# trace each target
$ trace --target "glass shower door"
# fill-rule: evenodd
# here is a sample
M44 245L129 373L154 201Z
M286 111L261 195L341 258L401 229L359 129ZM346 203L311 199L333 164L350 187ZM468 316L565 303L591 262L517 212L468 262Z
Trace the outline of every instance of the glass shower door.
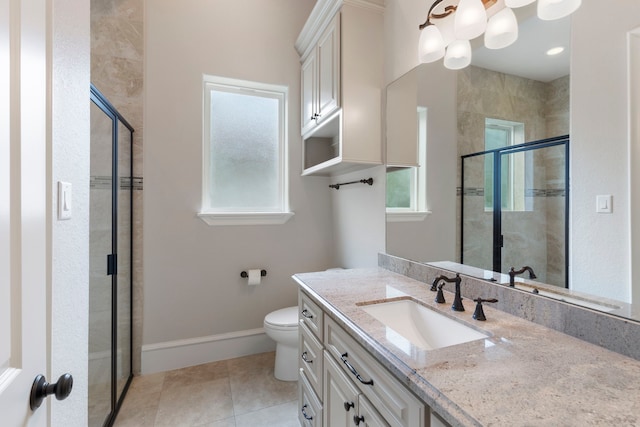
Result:
M567 212L566 194L567 182L567 147L563 145L555 145L523 151L509 152L501 154L501 162L503 173L501 192L501 226L503 243L501 261L501 272L506 273L512 267L519 269L526 265L532 267L539 281L563 287L567 284L566 254Z
M111 426L132 377L132 338L131 334L132 314L132 212L132 144L133 130L97 89L91 86L91 103L90 236L90 304L88 426L93 427Z
M111 393L112 306L112 277L108 275L106 255L112 253L112 228L113 214L112 191L112 158L113 120L91 101L90 113L91 119L90 208L90 270L89 293L89 379L88 389L89 426L102 426L111 411Z
M122 396L131 372L131 335L132 313L131 309L132 297L131 293L132 273L132 174L132 132L118 119L118 133L117 137L118 165L117 206L118 210L117 223L118 236L117 243L117 263L118 267L116 278L116 322L116 396Z
M567 287L568 229L568 171L569 137L559 137L462 156L461 219L461 263L491 271L507 273L511 267L518 269L526 265L532 267L539 281L563 287Z
M461 240L462 252L462 263L487 270L493 271L493 210L491 204L487 209L486 200L491 200L493 184L491 178L487 180L485 171L487 162L493 164L494 153L489 153L463 158L462 167L462 188L461 192L462 202L461 222L462 236Z

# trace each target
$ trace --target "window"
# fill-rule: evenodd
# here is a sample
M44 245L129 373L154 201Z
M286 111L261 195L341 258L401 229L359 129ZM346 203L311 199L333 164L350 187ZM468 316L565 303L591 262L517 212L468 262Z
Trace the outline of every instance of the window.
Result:
M525 211L525 152L516 153L501 155L501 206L503 211ZM524 123L485 118L485 150L487 151L524 143ZM485 158L485 211L493 211L493 206L494 158L495 154L487 154Z
M387 169L386 200L387 221L395 222L404 221L422 221L427 215L426 198L426 155L427 133L427 108L418 106L417 114L418 160L419 166L415 167Z
M289 212L288 200L287 147L287 87L209 76L204 76L203 135L203 167L202 204L199 216L210 225L279 224L286 222L294 213Z

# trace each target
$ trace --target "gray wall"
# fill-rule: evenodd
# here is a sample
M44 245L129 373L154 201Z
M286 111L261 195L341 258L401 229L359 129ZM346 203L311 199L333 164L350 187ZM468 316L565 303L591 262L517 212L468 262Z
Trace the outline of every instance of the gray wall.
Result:
M301 177L301 147L299 106L300 64L294 43L314 4L313 0L221 0L214 2L159 0L147 3L146 17L145 128L144 167L145 172L144 215L145 232L144 239L144 345L235 332L261 327L265 315L272 310L296 304L296 288L290 277L293 273L322 270L333 266L333 234L329 178ZM202 148L202 73L289 86L288 125L289 143L290 199L295 216L284 225L254 226L209 226L195 216L200 207ZM249 287L239 272L251 268L264 268L269 272L259 287Z

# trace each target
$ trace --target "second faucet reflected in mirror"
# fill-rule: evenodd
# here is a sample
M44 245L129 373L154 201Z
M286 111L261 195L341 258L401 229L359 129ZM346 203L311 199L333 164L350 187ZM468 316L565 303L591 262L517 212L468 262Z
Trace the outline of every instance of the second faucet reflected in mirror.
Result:
M509 285L511 287L515 287L515 276L523 273L526 271L530 272L529 273L529 277L530 279L534 279L537 277L534 272L532 268L528 266L525 266L520 269L516 271L514 267L511 267L509 271L509 278L510 276Z

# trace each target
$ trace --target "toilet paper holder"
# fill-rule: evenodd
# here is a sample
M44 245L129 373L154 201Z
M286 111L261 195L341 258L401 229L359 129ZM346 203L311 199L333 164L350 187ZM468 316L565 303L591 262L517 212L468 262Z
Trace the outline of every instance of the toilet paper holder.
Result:
M248 275L247 271L243 271L240 273L240 277L243 278L247 278L248 276ZM261 271L261 277L265 277L267 275L267 271L263 269Z

